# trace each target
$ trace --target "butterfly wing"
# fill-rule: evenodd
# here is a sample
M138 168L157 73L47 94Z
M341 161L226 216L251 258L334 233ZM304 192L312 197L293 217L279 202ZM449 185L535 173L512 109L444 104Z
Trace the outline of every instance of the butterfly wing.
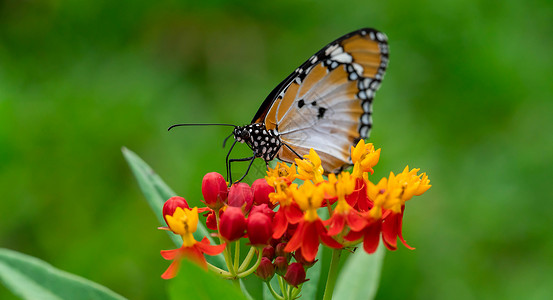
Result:
M350 33L329 44L314 55L291 74L270 93L253 119L253 123L264 123L267 129L277 131L282 141L300 155L306 155L311 147L320 155L326 171L336 171L350 163L349 156L350 146L360 139L368 138L372 124L372 102L374 94L379 87L388 63L388 51L387 38L384 34L373 29L364 28ZM291 162L298 156L284 145L277 154L279 159Z

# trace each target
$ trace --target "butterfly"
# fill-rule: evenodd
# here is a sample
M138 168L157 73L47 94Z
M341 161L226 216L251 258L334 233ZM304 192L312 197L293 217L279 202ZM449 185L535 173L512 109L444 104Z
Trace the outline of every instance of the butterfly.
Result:
M177 124L168 128L185 125L222 125L234 127L233 133L228 137L234 136L234 141L226 156L227 179L232 184L231 163L241 161L250 161L246 172L238 181L242 180L248 173L255 158L261 158L267 163L275 158L290 163L308 153L312 147L320 156L325 172L337 172L350 165L350 147L362 139L368 139L372 125L372 103L375 93L379 88L388 64L389 54L386 34L373 29L363 28L347 34L328 44L308 59L270 92L260 107L249 125L239 126L228 124ZM246 143L253 152L251 157L230 159L230 155L237 142Z
M275 158L288 162L293 162L295 158L302 158L312 147L321 157L322 165L326 172L337 172L350 165L350 147L362 139L368 139L372 125L372 103L375 93L379 88L388 64L389 52L386 35L374 29L363 28L344 35L327 45L307 60L271 91L260 107L248 126L236 126L233 132L234 141L226 157L228 177L231 177L230 168L231 163L237 161L251 161L245 174L247 174L255 158L261 158L267 163ZM246 143L254 153L251 157L236 159L228 159L236 142Z

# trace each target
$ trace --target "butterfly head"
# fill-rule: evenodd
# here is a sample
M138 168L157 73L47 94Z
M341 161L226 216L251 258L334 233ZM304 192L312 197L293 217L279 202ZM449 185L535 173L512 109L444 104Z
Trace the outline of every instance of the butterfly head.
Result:
M251 128L249 131L247 127L244 127L238 126L233 130L233 134L235 138L235 140L242 143L250 141L251 135Z

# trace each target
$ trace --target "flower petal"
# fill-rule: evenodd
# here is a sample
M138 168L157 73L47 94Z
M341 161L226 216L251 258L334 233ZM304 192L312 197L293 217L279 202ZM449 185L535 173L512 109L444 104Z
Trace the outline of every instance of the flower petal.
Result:
M200 243L199 241L196 245L195 245L197 249L203 253L211 256L220 254L225 248L227 244L214 245L210 245L209 240L205 236Z
M176 259L178 260L174 260L166 270L161 276L161 278L165 279L169 279L173 278L177 275L179 267L180 267L180 259Z
M329 225L328 234L328 235L333 236L334 236L342 232L345 224L346 223L346 219L344 215L342 214L334 213L330 219L325 222L326 225Z
M319 247L319 234L317 226L317 221L313 222L306 222L305 227L303 238L302 249L302 255L306 261L313 261L317 254Z
M180 247L179 249L165 250L161 250L160 252L162 257L167 260L173 260L179 256L180 252Z
M288 225L288 223L283 207L280 207L280 208L276 213L273 219L273 239L277 239L281 238L284 233L286 232Z
M378 246L380 238L381 226L381 222L377 222L370 225L364 230L364 234L363 247L365 251L369 254L371 254L375 252Z

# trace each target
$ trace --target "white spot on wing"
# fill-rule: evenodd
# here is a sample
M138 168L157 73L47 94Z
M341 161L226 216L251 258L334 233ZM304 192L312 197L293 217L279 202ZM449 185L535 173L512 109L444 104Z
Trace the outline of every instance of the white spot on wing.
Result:
M347 53L341 53L332 57L333 60L338 62L341 63L351 63L352 61L352 56Z
M363 68L360 64L354 63L352 65L356 72L356 73L360 75L363 74Z

